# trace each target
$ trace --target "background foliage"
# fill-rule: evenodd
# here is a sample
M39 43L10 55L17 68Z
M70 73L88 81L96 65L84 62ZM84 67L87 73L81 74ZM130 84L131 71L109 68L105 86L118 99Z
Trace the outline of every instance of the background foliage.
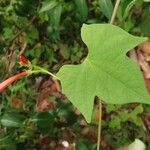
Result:
M34 64L39 65L55 73L64 64L75 64L80 63L87 54L87 50L80 37L80 29L83 23L107 23L111 16L114 4L114 1L108 0L96 0L92 1L88 0L28 0L0 0L0 73L0 82L11 75L21 71L18 64L18 55L24 55ZM24 78L10 86L0 96L0 145L1 149L29 149L64 149L62 142L67 140L71 149L76 144L76 150L91 150L96 148L97 112L97 102L95 99L95 108L93 115L92 124L88 125L80 114L58 90L58 83L55 83L52 79L45 75L34 75L36 76ZM145 126L145 119L148 115L149 106L138 104L130 104L122 106L118 105L109 105L103 104L102 140L102 146L105 150L113 149L130 143L136 138L140 138L147 146L148 150L150 146L149 130ZM117 15L116 24L132 34L146 36L150 37L150 30L149 25L150 21L150 4L142 0L122 0Z

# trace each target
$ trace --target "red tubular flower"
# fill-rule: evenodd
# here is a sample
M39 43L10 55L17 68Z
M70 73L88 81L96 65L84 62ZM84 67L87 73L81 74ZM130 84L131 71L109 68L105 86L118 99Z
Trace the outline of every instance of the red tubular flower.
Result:
M0 93L13 82L16 80L17 80L21 77L27 75L28 73L29 72L26 71L22 72L11 77L7 79L1 83L0 84Z
M19 58L20 63L23 65L29 65L29 62L24 56L20 55Z

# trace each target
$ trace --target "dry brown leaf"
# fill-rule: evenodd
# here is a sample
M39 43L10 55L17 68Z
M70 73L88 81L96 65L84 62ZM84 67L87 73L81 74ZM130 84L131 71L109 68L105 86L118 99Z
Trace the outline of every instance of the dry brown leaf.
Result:
M129 52L129 57L137 63L139 64L144 74L144 76L146 79L150 79L150 68L149 64L150 58L150 41L147 41L145 42L140 45L139 46L137 50L133 50Z
M56 92L61 92L60 82L59 84L58 80L53 80L54 82L55 83L51 86L53 86L53 90Z
M146 62L144 57L141 51L139 50L137 50L138 62L142 70L143 70L144 76L146 79L150 79L150 68L148 62Z
M18 38L18 42L21 44L25 43L24 42L24 36L22 35L21 34Z
M131 50L129 53L129 57L135 62L138 63L138 58L137 54L135 50Z
M102 149L105 150L116 150L114 149L103 139L102 138L101 145Z
M59 82L56 80L54 80L50 78L49 79L45 79L41 80L41 84L39 86L38 91L39 93L37 99L36 106L36 110L42 112L40 111L45 111L49 109L55 109L55 103L51 100L51 96L54 96L60 98L61 96L60 90L61 91Z
M139 48L137 49L141 50L144 56L146 61L150 61L150 41L147 41L143 43L139 46Z
M147 41L143 43L139 46L140 50L146 53L149 53L150 55L150 41Z
M73 143L75 138L75 134L73 132L70 128L64 128L63 130L62 128L62 133L61 137L63 141L68 141L69 143Z
M83 135L87 135L89 132L89 127L84 127L82 130L81 134Z
M49 149L51 145L52 140L51 139L49 136L45 136L45 137L42 135L41 134L40 141L40 145L42 150L49 150ZM54 144L54 146L55 146L55 145Z
M69 58L69 54L67 50L68 48L69 47L65 44L61 44L60 42L59 47L59 51L60 55L64 58L62 59L68 59Z
M12 96L11 103L11 107L15 108L16 109L23 109L23 105L21 101L21 100L14 96L13 98Z
M52 84L53 84L51 79L49 79L45 81L42 80L42 83L39 89L39 94L37 98L36 107L36 111L41 112L41 111L45 111L49 109L52 109L54 105L53 104L53 103L50 99L51 91L52 93L51 88Z
M144 79L148 92L150 93L150 80L145 78Z
M142 115L142 119L147 130L150 132L150 114L148 113L143 113ZM150 140L150 137L149 138Z
M97 132L98 127L95 125L91 126L84 127L82 131L81 130L81 134L85 136L87 138L92 142L95 143L97 140L97 134L98 130Z
M55 107L54 103L47 99L43 99L43 100L37 103L36 106L36 111L39 112L45 111L49 109L55 109Z

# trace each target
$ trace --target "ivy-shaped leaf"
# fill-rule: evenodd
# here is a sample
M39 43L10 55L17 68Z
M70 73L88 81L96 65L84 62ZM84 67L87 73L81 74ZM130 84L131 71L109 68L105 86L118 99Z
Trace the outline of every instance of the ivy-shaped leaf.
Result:
M139 68L137 64L128 58L126 55L127 52L139 44L147 40L147 38L133 36L129 34L120 28L116 26L109 24L94 24L90 25L83 25L81 31L81 35L83 40L87 46L89 51L88 55L82 64L76 65L64 65L57 74L60 79L62 86L62 91L68 98L80 111L84 116L88 122L90 122L92 113L94 96L97 96L106 103L121 104L135 102L145 103L150 104L150 97L146 90L142 75Z

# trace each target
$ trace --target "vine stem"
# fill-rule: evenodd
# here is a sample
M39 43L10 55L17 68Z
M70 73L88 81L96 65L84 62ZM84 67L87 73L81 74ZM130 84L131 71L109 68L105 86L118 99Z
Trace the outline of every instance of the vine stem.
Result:
M98 112L99 116L98 128L98 132L97 145L97 150L100 150L101 136L101 129L102 115L102 103L100 99L98 100L99 102L98 101L99 105L99 114Z
M115 5L112 16L110 22L110 24L114 24L113 23L115 19L118 8L121 0L117 0L115 4Z
M98 131L97 146L97 150L100 150L101 136L101 129L102 115L102 102L99 98L99 116L98 127ZM121 1L122 0L116 0L115 7L114 7L110 22L110 24L114 24L113 23L115 19L118 8Z

